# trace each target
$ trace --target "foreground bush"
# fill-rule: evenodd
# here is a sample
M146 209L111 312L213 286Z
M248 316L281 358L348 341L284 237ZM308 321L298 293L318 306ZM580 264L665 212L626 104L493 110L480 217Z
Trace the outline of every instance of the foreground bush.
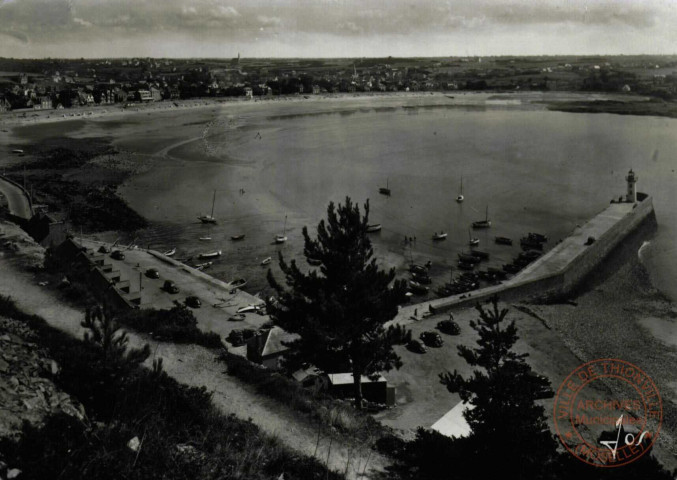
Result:
M8 466L22 470L21 480L60 478L77 479L183 480L228 478L241 479L274 479L284 473L284 479L340 479L340 475L328 471L317 460L296 454L261 432L250 422L219 414L205 388L190 388L178 383L163 372L161 361L155 362L151 370L135 365L145 355L144 351L123 351L124 340L104 314L92 311L85 323L97 323L95 329L90 328L89 342L82 342L50 327L39 318L21 313L7 297L0 296L0 314L27 322L38 334L40 347L48 348L51 357L61 365L61 371L55 381L61 388L82 402L88 415L85 422L60 414L47 418L43 427L24 426L22 438L16 443L6 440L0 441L0 449Z
M218 334L211 332L206 333L200 330L197 325L197 320L190 309L182 305L178 305L168 310L148 309L135 310L124 313L119 318L120 323L141 332L152 333L155 339L183 343L194 343L210 348L221 348L222 343Z

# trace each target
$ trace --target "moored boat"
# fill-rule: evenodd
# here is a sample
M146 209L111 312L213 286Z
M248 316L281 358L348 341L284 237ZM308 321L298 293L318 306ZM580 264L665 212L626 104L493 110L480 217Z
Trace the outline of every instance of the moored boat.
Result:
M384 195L389 196L391 195L391 191L389 187L388 178L386 187L379 187L379 193Z
M472 256L478 258L482 260L489 259L490 255L488 252L477 250L472 250L468 253Z
M512 239L511 239L507 237L506 237L499 236L495 237L495 243L497 244L508 245L512 245L513 243Z
M425 286L420 283L410 279L409 284L409 288L413 293L420 294L427 294L429 290L429 288Z
M275 237L275 243L279 244L283 243L287 241L286 230L287 216L285 216L285 221L284 225L283 234L277 234Z
M460 187L460 192L458 196L456 197L456 201L457 203L461 203L464 201L463 188L463 180L461 176Z
M465 270L473 270L475 266L475 263L471 263L462 261L463 260L459 260L458 265L459 268Z
M222 252L221 250L220 250L212 252L204 253L199 254L198 257L202 259L207 258L215 258L221 256Z
M245 238L245 234L236 234L238 235L233 235L231 236L231 240L236 241L242 240Z
M366 230L367 233L371 233L380 231L382 229L382 225L380 223L378 224L367 225Z
M211 224L215 224L216 222L214 215L215 196L216 190L214 190L213 196L213 200L212 205L211 214L208 215L206 214L198 216L198 218L202 223Z
M463 261L463 262L475 264L480 262L480 258L472 255L470 254L462 253L458 253L458 255L459 261Z
M485 215L485 219L483 220L472 222L472 228L475 229L482 229L491 227L491 221L489 220L488 213L488 206L487 206Z
M238 278L240 279L233 280L230 284L231 287L236 288L240 288L244 287L247 283L247 281L243 278Z
M212 237L211 236L208 236L204 237L199 237L199 240L202 241L211 241L212 239Z
M307 263L312 266L317 266L321 265L322 261L319 259L311 258L307 258Z
M440 232L440 233L435 232L432 237L433 241L438 241L443 240L447 238L448 234L444 232Z
M199 270L203 270L209 267L214 263L210 261L204 263L198 264L193 268L195 268Z
M271 263L272 261L272 257L267 257L261 261L261 265L267 265Z
M173 248L169 250L164 252L163 254L166 256L170 257L174 255L176 252L176 248Z

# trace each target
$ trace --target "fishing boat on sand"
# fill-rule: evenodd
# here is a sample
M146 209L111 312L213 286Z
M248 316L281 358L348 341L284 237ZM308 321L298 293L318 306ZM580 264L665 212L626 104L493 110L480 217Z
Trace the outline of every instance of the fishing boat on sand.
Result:
M163 254L166 256L170 257L174 255L176 252L176 248L173 248L169 250L164 252Z
M380 231L382 229L382 225L380 223L378 224L367 225L366 230L367 233L371 233Z
M391 195L391 191L389 187L389 183L387 178L386 187L380 187L379 189L379 193L384 195L389 196Z
M202 259L209 258L215 258L221 256L222 252L223 251L219 250L217 251L199 254L198 257Z
M206 215L206 214L198 216L198 218L202 223L209 224L215 224L216 220L214 216L214 212L215 198L216 190L214 190L213 195L213 199L211 213L210 215Z
M199 240L202 241L211 241L212 239L212 237L210 236L207 236L203 237L199 237Z
M263 266L270 264L272 261L272 257L268 257L261 261L261 265L265 265Z
M488 213L488 205L486 208L485 219L483 220L472 222L472 228L475 229L480 229L487 228L491 227L491 221L489 220Z
M233 235L231 236L231 240L236 241L242 240L245 238L245 234L236 234L238 235Z
M285 220L283 234L277 234L275 237L275 243L281 244L287 241L286 230L287 216L285 216Z
M198 270L203 270L210 267L212 264L213 266L213 262L209 261L210 262L200 263L202 264L198 264L194 267Z
M440 232L440 233L435 232L432 237L433 241L438 241L446 239L448 234L444 232Z

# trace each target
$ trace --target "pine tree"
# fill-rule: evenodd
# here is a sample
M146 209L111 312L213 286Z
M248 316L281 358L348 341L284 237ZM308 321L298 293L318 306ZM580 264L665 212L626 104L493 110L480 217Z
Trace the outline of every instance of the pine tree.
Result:
M486 310L478 304L479 319L469 324L479 335L478 348L469 348L462 345L458 347L459 354L468 364L482 370L475 370L470 378L465 379L456 372L440 374L441 383L451 392L458 393L463 401L475 408L465 410L464 416L472 431L464 446L464 450L479 459L492 459L491 463L478 463L476 472L479 479L482 469L488 474L497 467L511 478L541 478L547 476L546 472L552 465L556 457L556 443L546 423L543 407L535 403L535 399L547 397L552 392L548 380L533 373L529 365L524 361L528 354L517 354L512 349L518 338L514 321L503 327L508 310L498 308L498 299L494 297L490 308Z
M359 409L362 404L361 376L369 376L401 366L401 359L393 349L393 345L404 342L411 336L402 328L386 328L385 324L397 314L399 304L405 301L406 284L400 280L391 285L395 277L394 269L383 271L377 267L370 239L367 234L369 203L365 204L363 217L358 206L346 198L345 205L330 203L327 212L327 221L321 220L318 226L316 239L310 239L307 228L303 229L305 257L319 262L319 268L304 274L293 259L289 265L280 252L279 261L288 289L279 284L269 270L267 279L278 295L276 301L270 303L269 310L274 323L289 332L299 334L300 338L290 344L292 352L287 359L287 368L293 369L308 361L329 373L349 370L353 374L355 404Z
M100 358L104 367L109 369L126 371L129 367L133 367L145 361L150 354L150 348L147 343L142 349L127 349L128 339L126 331L121 331L111 312L105 307L97 306L86 311L85 320L80 324L88 330L84 333L84 341L94 346L100 353Z

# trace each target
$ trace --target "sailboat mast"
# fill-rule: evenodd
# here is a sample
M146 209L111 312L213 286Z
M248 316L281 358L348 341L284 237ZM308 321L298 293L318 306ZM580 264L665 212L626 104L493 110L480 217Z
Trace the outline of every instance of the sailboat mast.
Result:
M283 231L283 235L287 234L286 233L286 227L287 219L287 215L285 215L285 221Z
M213 193L213 200L212 205L211 216L213 219L214 210L215 200L215 196L216 190L214 190Z

